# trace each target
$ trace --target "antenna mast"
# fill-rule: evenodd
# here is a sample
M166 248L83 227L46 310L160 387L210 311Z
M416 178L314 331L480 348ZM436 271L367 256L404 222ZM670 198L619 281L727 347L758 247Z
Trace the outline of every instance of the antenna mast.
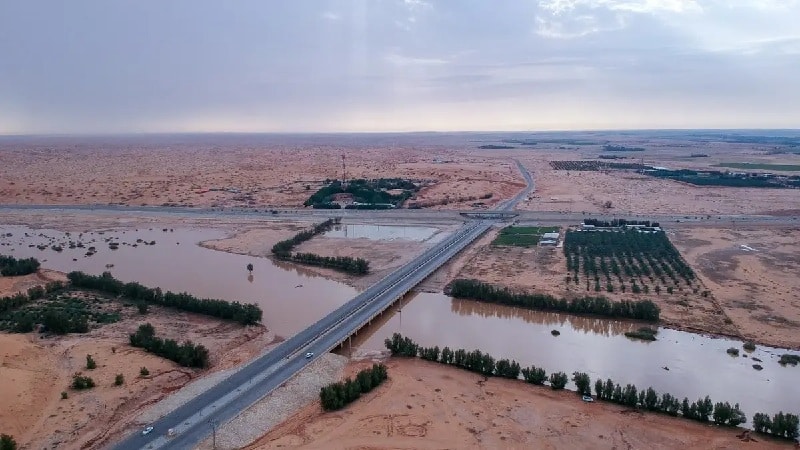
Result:
M346 167L345 154L341 154L342 164L342 185L346 187L346 179L347 181L346 174Z

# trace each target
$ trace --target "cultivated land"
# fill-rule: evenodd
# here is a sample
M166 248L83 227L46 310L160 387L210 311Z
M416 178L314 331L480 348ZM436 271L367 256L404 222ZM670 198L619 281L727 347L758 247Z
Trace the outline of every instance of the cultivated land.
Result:
M715 428L661 415L643 413L607 403L583 403L574 392L552 390L548 387L537 388L518 382L496 378L485 380L483 376L415 359L393 358L387 362L389 378L384 384L340 412L324 413L318 402L307 407L247 448L251 450L286 448L325 449L361 448L426 449L455 448L498 448L601 449L638 448L659 449L728 449L751 448L768 449L789 448L791 444L775 442L759 437L757 442L742 442L737 436L737 430ZM349 372L355 372L364 364L354 364Z
M435 209L483 209L512 196L524 186L511 158L519 160L535 175L536 192L517 209L619 215L680 214L687 220L661 225L697 275L695 289L646 296L662 308L662 322L675 328L737 336L776 346L800 348L800 306L794 294L800 286L798 227L742 229L735 224L708 229L696 220L711 215L768 214L786 217L800 216L800 196L797 189L700 187L626 171L573 172L553 169L551 161L597 161L600 155L623 157L599 161L683 168L720 170L716 164L744 163L759 165L733 171L767 171L800 165L798 146L587 133L575 139L555 138L532 145L508 144L513 149L477 149L479 145L502 145L502 135L367 137L233 137L131 138L38 138L31 141L0 140L0 204L94 204L212 206L257 208L298 207L327 180L341 177L341 153L346 155L348 178L399 177L427 182L414 199ZM486 382L472 374L419 361L390 360L390 383L341 412L322 415L316 402L262 439L254 448L303 445L308 448L355 447L430 447L671 448L769 448L773 443L742 444L731 432L648 414L641 417L611 404L581 404L573 395L492 379ZM83 335L41 340L35 335L0 335L0 404L12 405L0 411L1 431L36 449L61 440L63 449L104 442L127 425L140 427L135 417L147 406L188 382L194 372L126 345L139 320L134 316ZM475 278L496 284L557 295L597 294L565 283L567 268L562 248L492 246L499 228L487 234L423 283L419 289L438 291L455 278ZM265 257L274 243L289 237L310 223L265 223L257 218L138 217L134 214L18 211L0 213L0 222L78 231L125 226L194 226L226 229L231 237L202 244L219 250ZM164 337L189 338L210 348L214 372L249 360L273 339L264 329L241 332L241 328L211 319L153 308L147 318ZM431 244L412 241L393 242L318 236L296 249L326 256L350 256L370 259L372 274L359 278L320 268L296 266L304 274L333 278L357 287L366 287ZM83 368L86 352L94 355L100 366L90 374L100 386L59 400L73 373ZM25 289L41 280L36 275L13 281L0 277L2 292ZM604 152L606 143L646 149L640 152ZM642 298L640 294L601 291L616 300ZM111 386L116 372L126 375L123 388ZM140 366L150 369L150 380L137 379ZM451 231L452 224L414 223ZM492 193L490 200L471 200Z

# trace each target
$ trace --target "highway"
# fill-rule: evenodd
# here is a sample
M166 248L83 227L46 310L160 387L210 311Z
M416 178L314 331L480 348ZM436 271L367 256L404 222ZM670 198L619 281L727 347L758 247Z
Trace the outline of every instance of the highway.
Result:
M215 386L153 423L153 431L145 436L138 430L112 448L118 450L136 450L146 448L185 449L194 447L212 433L212 424L223 424L288 380L321 355L336 347L418 284L489 229L496 222L491 220L469 221L446 239L427 250L417 258L392 273L334 311L264 355L257 358ZM528 184L527 188L497 208L501 211L508 211L533 190L533 178L519 163L518 165ZM165 436L170 428L176 431L174 438ZM313 352L315 357L305 358L306 352Z

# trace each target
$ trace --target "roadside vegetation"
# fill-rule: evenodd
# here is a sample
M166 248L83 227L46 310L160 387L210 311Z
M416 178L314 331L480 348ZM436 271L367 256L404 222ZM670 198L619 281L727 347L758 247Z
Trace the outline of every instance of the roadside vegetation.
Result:
M409 180L394 178L383 178L374 180L358 179L349 180L344 184L338 180L326 180L326 185L319 189L304 202L304 206L310 206L320 209L341 209L340 204L334 202L337 194L350 194L353 203L346 206L347 209L387 209L399 207L419 190L420 186Z
M184 367L206 368L209 364L209 351L202 345L197 345L188 340L181 344L174 340L158 338L155 334L155 329L149 322L139 326L138 330L134 333L129 335L130 344L135 347L143 348L146 351L173 361Z
M622 385L610 379L605 380L599 379L594 382L595 395L597 399L644 411L655 412L705 423L713 423L719 426L736 427L746 422L746 416L737 403L733 405L727 402L713 402L708 395L691 403L687 397L682 400L668 393L660 394L651 387L640 389L631 384ZM554 372L548 377L544 369L533 366L520 369L516 361L502 360L496 361L493 357L478 350L468 351L463 349L453 350L448 347L442 349L422 347L409 338L396 333L391 338L385 340L385 345L393 356L410 357L418 357L430 361L453 366L481 374L487 377L492 376L514 379L518 379L521 372L525 382L536 385L543 385L547 382L553 390L564 389L570 378L563 372ZM786 439L795 439L800 435L798 415L780 412L771 417L762 413L756 413L753 417L753 426L755 431ZM573 372L571 379L576 387L576 393L580 395L591 395L591 378L585 372Z
M539 242L544 233L559 232L559 227L530 227L508 226L500 231L498 235L491 244L495 246L510 246L529 247L536 246Z
M358 372L355 379L348 378L341 382L336 382L320 388L320 398L323 409L327 411L339 410L356 400L363 394L370 392L381 384L388 378L388 374L386 366L382 364L375 364L370 368L364 369Z
M10 256L0 255L0 275L5 276L20 276L34 273L40 268L40 263L37 259L33 258L17 259Z
M335 225L340 224L340 219L329 219L306 230L300 232L291 238L277 243L271 249L272 254L278 259L302 264L329 268L343 272L356 275L363 275L369 273L369 262L363 258L341 257L332 257L322 256L310 253L292 253L294 247L318 235L328 231Z
M655 341L658 330L648 327L641 327L637 329L638 330L623 333L626 337L648 341Z
M545 294L515 292L505 287L496 286L476 280L464 279L457 279L451 283L449 294L456 298L464 298L484 302L501 304L529 309L592 315L611 318L621 318L655 322L659 320L660 308L650 300L628 301L615 302L601 296L574 298L568 300L564 298L558 298Z

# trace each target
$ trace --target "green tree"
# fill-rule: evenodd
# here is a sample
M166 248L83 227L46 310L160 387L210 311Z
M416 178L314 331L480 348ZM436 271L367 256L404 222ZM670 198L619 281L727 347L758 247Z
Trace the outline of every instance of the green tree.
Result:
M566 373L560 372L556 372L551 374L549 379L551 388L555 390L559 390L564 389L569 379Z
M577 388L576 392L580 395L590 395L591 391L590 387L591 385L591 381L589 375L585 373L575 371L573 374L572 380L575 384Z
M15 440L12 436L3 433L0 437L0 450L17 450L17 444Z
M252 273L252 272L254 268L253 264L252 263L248 263L246 267L248 271Z

